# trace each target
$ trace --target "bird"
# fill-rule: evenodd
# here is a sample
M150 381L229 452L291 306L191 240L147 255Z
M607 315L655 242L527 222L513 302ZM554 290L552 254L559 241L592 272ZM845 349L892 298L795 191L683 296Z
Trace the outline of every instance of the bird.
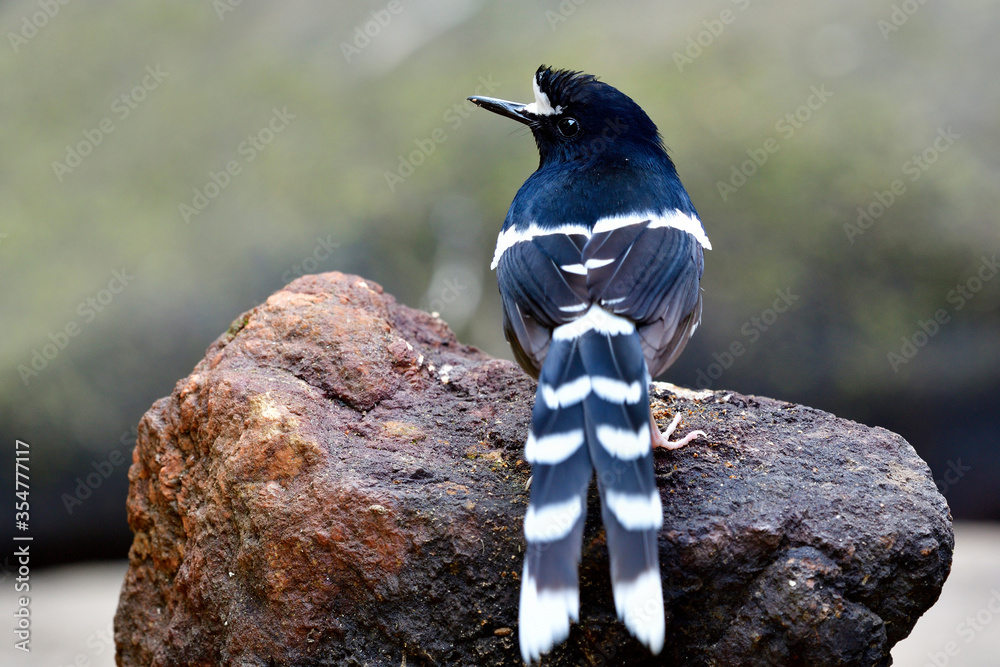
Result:
M682 418L678 413L662 434L653 419L648 396L650 382L674 362L701 321L702 302L700 285L709 239L654 123L635 101L595 76L541 65L533 76L534 102L520 103L476 95L468 98L471 103L529 127L539 152L539 165L516 193L498 236L491 267L497 271L505 336L519 365L538 382L524 457L531 464L530 495L523 525L526 547L521 580L518 619L519 648L528 665L569 637L570 621L579 622L579 567L589 485L596 475L610 564L613 598L618 616L630 633L657 655L664 648L665 623L657 540L663 519L661 501L655 479L653 449L676 449L706 434L697 430L676 441L668 440Z

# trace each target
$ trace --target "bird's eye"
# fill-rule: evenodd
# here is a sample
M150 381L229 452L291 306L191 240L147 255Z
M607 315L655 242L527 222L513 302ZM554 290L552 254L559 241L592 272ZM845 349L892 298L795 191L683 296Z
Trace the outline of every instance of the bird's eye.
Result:
M558 120L557 127L562 135L567 138L575 136L579 132L580 128L579 124L576 119L568 117Z

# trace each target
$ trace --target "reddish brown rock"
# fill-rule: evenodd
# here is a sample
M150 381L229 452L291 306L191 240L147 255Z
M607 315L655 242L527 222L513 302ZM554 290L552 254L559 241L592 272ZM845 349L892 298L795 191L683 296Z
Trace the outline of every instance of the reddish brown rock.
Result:
M115 624L118 665L394 665L406 664L519 665L516 619L528 466L520 459L535 386L516 366L460 344L442 321L394 302L380 287L355 276L330 273L297 280L245 315L210 347L204 360L142 419L130 474L129 520L135 536ZM826 665L889 664L888 651L936 599L951 562L951 517L924 464L900 437L800 406L721 392L679 396L660 390L655 399L659 419L683 411L682 428L706 429L709 439L656 459L666 519L660 541L668 624L667 648L654 660L615 619L596 497L592 494L581 573L581 622L543 664Z

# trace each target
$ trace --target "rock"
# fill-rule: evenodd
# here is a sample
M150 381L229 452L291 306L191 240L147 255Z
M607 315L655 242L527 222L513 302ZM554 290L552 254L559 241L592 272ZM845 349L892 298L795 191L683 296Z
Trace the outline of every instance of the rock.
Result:
M169 397L157 401L141 421L129 479L128 516L135 535L115 623L118 665L520 665L516 626L528 465L521 459L535 386L512 362L495 360L459 342L441 320L399 304L378 286L354 276L332 273L300 278L236 321ZM597 498L592 489L581 571L581 619L567 641L544 659L545 665L889 665L889 650L936 600L950 567L953 543L950 513L924 462L900 436L799 405L723 392L692 392L657 384L653 403L661 423L680 410L683 429L703 428L709 438L656 458L665 518L659 547L668 619L664 654L653 658L615 620Z

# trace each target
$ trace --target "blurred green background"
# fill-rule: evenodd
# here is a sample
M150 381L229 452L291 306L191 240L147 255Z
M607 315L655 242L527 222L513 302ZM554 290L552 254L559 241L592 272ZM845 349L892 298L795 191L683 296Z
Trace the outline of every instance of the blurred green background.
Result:
M681 384L762 394L807 404L903 434L929 462L957 518L1000 519L1000 281L994 259L1000 251L999 7L994 1L791 3L719 0L710 3L462 0L325 3L218 0L151 2L0 1L4 41L0 48L0 322L0 434L5 452L19 439L31 444L32 526L39 563L124 556L130 541L124 506L136 422L153 401L169 392L236 317L300 274L340 269L374 279L407 305L439 311L463 340L508 359L490 258L507 205L538 159L528 131L464 102L473 92L530 102L532 73L540 63L592 72L633 97L657 122L714 245L706 258L703 325L666 379ZM12 498L13 454L0 469L5 498Z

